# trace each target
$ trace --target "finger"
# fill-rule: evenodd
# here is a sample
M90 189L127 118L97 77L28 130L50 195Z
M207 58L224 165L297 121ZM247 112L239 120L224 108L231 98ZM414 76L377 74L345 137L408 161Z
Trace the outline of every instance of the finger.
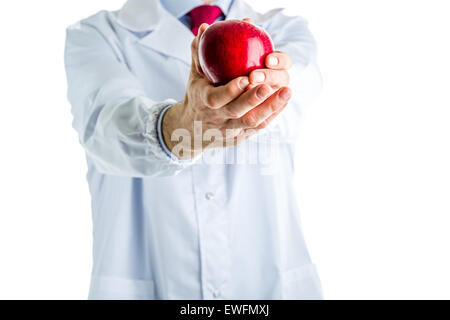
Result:
M251 128L263 128L285 108L289 101L292 95L291 91L288 87L284 87L275 94L270 97L264 104L252 110L241 119L243 125L247 125ZM254 120L256 122L251 122Z
M255 24L254 23L253 19L249 18L244 18L243 21L251 24Z
M210 85L205 88L204 92L204 101L209 107L213 109L217 109L222 107L234 100L242 94L246 89L249 84L248 77L239 77L229 82L225 85L216 87Z
M252 109L264 102L274 91L271 87L265 84L262 84L252 89L247 91L224 107L224 112L226 117L230 119L236 119L240 118Z
M292 64L292 60L289 54L282 52L274 52L272 53L267 55L265 59L265 64L267 68L280 70L281 69L287 69L291 68Z
M250 83L254 85L264 83L269 85L276 89L289 85L290 80L289 73L285 70L258 69L253 71L249 74Z
M199 28L198 34L197 35L194 39L191 44L191 51L192 59L191 70L199 74L203 73L200 66L199 61L198 50L198 46L199 40L202 35L206 29L209 25L207 23L203 23Z
M281 111L281 109L285 107L289 101L292 95L291 91L288 87L283 87L274 94L263 103L250 111L242 117L238 119L231 120L229 124L230 128L242 128L246 129L251 128L257 128L261 125L267 120L274 114Z
M277 111L275 112L265 120L256 127L256 130L260 130L266 128L281 112L286 108L287 104L287 103Z
M205 30L208 28L209 24L205 23L202 23L199 28L197 36L197 39L200 39Z

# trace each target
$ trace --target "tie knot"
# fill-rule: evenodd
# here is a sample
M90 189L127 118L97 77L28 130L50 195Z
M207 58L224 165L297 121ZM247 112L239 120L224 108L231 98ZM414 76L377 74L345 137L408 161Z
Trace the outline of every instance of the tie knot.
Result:
M195 36L198 34L198 29L202 23L206 23L211 24L215 22L223 13L219 6L212 5L203 5L196 7L189 12L188 15L191 19L191 30Z

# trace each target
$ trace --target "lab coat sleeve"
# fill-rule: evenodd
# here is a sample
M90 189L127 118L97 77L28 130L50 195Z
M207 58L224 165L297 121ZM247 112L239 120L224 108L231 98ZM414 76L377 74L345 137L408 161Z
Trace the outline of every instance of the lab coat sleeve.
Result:
M79 139L87 154L100 172L113 175L142 177L175 175L191 164L194 160L180 160L165 153L158 140L157 125L158 116L165 107L175 104L175 100L159 101L154 101L146 95L140 83L128 68L117 47L93 26L83 23L74 28L69 28L67 32L65 56L65 64L68 82L68 97L72 107L73 119L73 125L79 135Z
M288 53L292 57L293 65L289 71L290 79L290 87L293 93L291 101L279 116L268 126L268 130L276 130L282 133L287 142L294 142L298 136L299 125L301 113L303 108L314 100L320 93L322 86L322 79L316 62L317 48L315 40L308 28L307 21L300 17L289 17L279 12L265 27L271 36L276 50Z

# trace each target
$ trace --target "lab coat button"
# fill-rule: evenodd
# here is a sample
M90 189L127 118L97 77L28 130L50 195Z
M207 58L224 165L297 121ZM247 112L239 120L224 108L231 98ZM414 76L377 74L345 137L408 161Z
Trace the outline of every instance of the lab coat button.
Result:
M216 299L219 299L221 296L221 292L219 290L215 290L213 293L213 297Z
M206 200L213 200L214 198L214 194L210 192L206 193L205 196Z

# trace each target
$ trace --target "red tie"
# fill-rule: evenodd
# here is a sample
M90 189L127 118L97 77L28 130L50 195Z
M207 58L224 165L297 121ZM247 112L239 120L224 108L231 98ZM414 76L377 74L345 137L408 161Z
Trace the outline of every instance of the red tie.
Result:
M223 13L221 9L217 6L211 5L202 5L197 7L196 7L189 12L188 15L191 19L191 30L194 35L197 36L199 27L203 23L213 24Z

